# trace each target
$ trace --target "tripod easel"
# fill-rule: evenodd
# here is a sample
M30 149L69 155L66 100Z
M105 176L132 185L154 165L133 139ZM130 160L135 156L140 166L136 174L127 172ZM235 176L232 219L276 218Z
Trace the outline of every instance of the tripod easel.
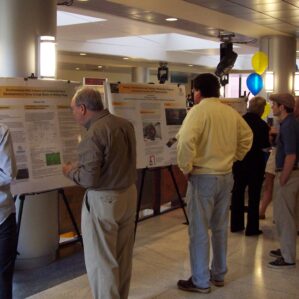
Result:
M48 190L43 192L31 193L27 193L16 195L14 196L14 200L15 202L18 197L20 201L19 212L18 210L17 221L17 241L18 243L21 224L21 223L23 212L24 205L26 196L35 195L51 191L53 191L57 190L59 195L61 196L66 207L67 211L69 215L74 228L77 234L77 237L72 240L63 242L59 244L59 246L63 246L74 242L78 242L79 241L82 245L83 247L83 242L82 237L77 224L74 216L72 212L66 196L63 189L57 189L53 190Z
M146 173L150 171L159 171L162 169L167 169L169 172L179 200L180 206L182 208L186 221L187 226L189 223L188 217L185 210L185 204L180 194L180 192L173 172L172 165L167 166L152 168L143 168L142 171L141 176L141 180L139 194L137 204L136 216L135 221L135 235L136 233L137 227L137 223L140 221L165 213L174 209L174 208L161 212L160 209L160 202L156 205L155 205L153 211L154 209L153 215L148 216L144 217L141 219L139 219L139 215L141 207L142 198Z

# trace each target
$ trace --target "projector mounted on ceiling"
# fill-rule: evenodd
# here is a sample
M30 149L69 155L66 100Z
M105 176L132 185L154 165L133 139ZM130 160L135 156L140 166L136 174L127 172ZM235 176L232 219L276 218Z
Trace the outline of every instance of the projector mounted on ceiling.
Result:
M221 43L220 46L220 61L216 68L215 73L220 79L220 82L222 86L226 85L228 82L228 76L233 67L238 56L233 50L233 46L232 37L234 37L234 34L230 33L232 34L220 34Z

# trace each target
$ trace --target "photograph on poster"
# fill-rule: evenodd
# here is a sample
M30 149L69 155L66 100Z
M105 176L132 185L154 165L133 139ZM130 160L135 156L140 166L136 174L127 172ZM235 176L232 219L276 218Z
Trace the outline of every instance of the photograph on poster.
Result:
M186 115L186 109L175 109L171 108L173 109L165 109L166 120L166 124L169 125L181 125Z
M160 122L151 122L145 121L147 122L143 122L143 132L144 140L156 141L154 140L159 139L161 140L162 136L161 135L161 126Z

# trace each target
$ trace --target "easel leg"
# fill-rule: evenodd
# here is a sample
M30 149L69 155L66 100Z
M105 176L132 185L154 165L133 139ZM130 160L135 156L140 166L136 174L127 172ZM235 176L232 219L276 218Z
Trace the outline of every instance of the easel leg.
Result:
M78 237L78 239L82 245L83 247L83 242L82 237L76 222L70 207L68 201L66 197L63 189L59 189L59 193L62 197L66 207L69 215Z
M161 214L161 175L161 168L157 168L154 172L154 190L153 209L153 214L156 216Z
M189 222L188 217L185 210L184 205L185 205L180 194L179 189L176 182L172 168L171 164L170 166L167 167L171 175L172 179L174 185L180 202L182 210L183 210L184 215L186 219L186 224L189 225Z
M17 246L18 246L20 230L22 217L23 210L25 198L25 195L21 195L19 196L20 204L18 213L17 226ZM17 197L16 195L14 198L15 202L16 201Z
M139 220L139 214L141 207L142 196L144 183L146 171L146 168L145 168L143 169L142 170L141 179L141 183L139 193L138 199L136 212L135 223L134 235L136 236L137 226L137 224Z

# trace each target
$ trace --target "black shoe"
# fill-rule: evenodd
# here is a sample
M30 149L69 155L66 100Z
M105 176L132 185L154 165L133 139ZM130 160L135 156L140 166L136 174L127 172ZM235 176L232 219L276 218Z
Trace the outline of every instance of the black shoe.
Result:
M258 231L246 231L245 234L247 236L257 236L263 233L261 230L256 230Z
M284 258L282 257L278 257L277 259L273 261L268 264L268 267L273 268L280 269L289 268L293 268L297 265L294 263L289 263L285 262Z
M275 258L282 257L281 250L279 249L275 250L271 250L269 253L270 256L273 257L277 257Z
M211 289L210 287L206 288L200 288L194 285L192 279L192 277L191 277L187 280L179 280L177 283L178 288L182 290L191 292L206 293L210 293Z

